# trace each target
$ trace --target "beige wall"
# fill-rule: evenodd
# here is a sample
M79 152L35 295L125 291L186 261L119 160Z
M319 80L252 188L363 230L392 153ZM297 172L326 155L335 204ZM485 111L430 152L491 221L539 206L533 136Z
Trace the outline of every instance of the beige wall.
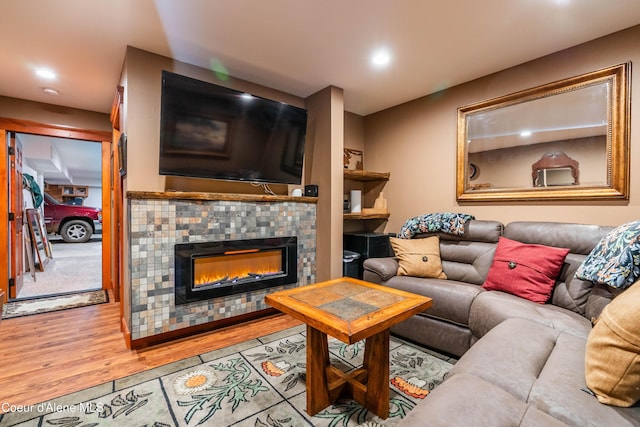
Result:
M364 117L350 112L344 112L344 147L352 149L364 151L365 145L365 140ZM356 232L362 232L368 224L360 220L348 220L343 222L343 233ZM342 198L348 200L351 189L363 190L363 184L346 180L344 183ZM373 201L366 199L368 194L366 191L362 196L367 200L363 200L363 206L368 207L372 206ZM366 160L363 155L363 163L366 170Z
M494 219L506 223L517 220L560 221L615 225L640 218L640 169L633 167L640 163L640 109L634 108L631 113L631 185L629 202L578 202L493 203L458 205L455 198L456 136L457 108L480 101L504 95L554 81L630 61L640 65L640 25L630 29L494 74L365 117L365 147L366 169L391 173L390 180L384 188L391 216L385 231L396 233L407 218L426 213L446 211L470 213L479 219ZM631 100L640 100L640 77L636 71L632 75Z
M365 138L364 117L350 112L344 112L344 147L359 150L364 150L365 142Z
M307 105L309 118L306 148L305 168L308 178L308 182L319 186L319 195L317 209L316 233L317 237L316 260L316 280L321 281L342 277L342 238L343 228L342 205L343 172L342 168L344 131L344 105L342 88L328 87L307 98Z

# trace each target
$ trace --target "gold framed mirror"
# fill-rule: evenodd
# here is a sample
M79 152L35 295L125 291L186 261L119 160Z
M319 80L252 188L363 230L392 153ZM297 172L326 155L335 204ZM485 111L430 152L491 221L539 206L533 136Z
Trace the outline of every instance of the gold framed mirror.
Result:
M457 141L456 195L458 202L610 200L629 200L629 178L630 62L458 108ZM579 164L579 182L560 180L558 184L540 186L532 178L532 165L548 153L563 152Z

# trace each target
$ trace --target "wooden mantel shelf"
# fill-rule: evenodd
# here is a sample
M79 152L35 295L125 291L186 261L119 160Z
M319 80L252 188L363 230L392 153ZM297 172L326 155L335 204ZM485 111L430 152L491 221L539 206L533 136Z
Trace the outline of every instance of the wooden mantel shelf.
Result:
M318 197L297 197L282 195L243 194L225 193L193 192L180 192L180 191L166 192L127 191L126 196L130 199L142 199L146 200L151 199L180 200L217 201L228 201L283 202L289 202L312 203L317 204Z

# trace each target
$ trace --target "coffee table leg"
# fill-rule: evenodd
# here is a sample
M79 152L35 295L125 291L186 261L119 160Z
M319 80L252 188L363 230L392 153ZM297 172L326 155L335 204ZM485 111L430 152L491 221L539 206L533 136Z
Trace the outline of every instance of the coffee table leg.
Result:
M363 367L367 369L368 377L366 390L365 405L368 409L383 419L387 418L389 414L389 345L390 333L388 329L366 339L365 346L364 363Z
M327 335L307 325L307 362L306 366L307 414L314 415L330 405L326 371L329 364L329 357Z

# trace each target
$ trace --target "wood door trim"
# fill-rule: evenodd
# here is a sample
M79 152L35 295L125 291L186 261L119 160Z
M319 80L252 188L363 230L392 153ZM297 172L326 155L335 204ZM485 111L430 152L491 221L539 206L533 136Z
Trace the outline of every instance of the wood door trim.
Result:
M0 150L0 188L5 189L4 193L5 195L9 185L8 174L8 150L6 147L7 133L4 129L0 128L0 138L6 149ZM0 203L0 218L8 219L0 226L0 244L4 245L3 247L7 248L9 240L9 228L8 217L9 207L7 202ZM9 296L8 275L9 277L9 262L8 261L0 263L0 292L5 292L2 296L5 303Z
M85 129L12 118L6 118L0 117L0 137L6 138L6 133L10 131L31 134L99 142L102 146L103 154L106 146L111 150L112 132L108 131ZM0 156L0 185L6 189L8 184L7 177L7 153L5 149ZM103 248L102 283L103 288L108 289L111 284L111 273L110 262L104 263L104 248ZM102 159L103 191L110 193L109 163L103 155ZM7 228L7 230L0 231L0 245L8 245L8 226L2 225L0 229ZM111 222L111 209L105 209L103 196L103 221ZM8 277L8 265L0 265L0 277ZM102 234L103 245L110 246L110 236L107 232ZM8 295L7 285L3 283L0 287ZM0 204L0 216L4 211L4 204ZM104 179L105 172L109 178ZM109 187L104 187L105 181Z
M35 134L65 138L86 140L99 142L112 140L112 131L91 130L51 124L47 124L26 120L7 118L0 118L0 129L4 129L8 131L14 131L20 133L24 133Z

